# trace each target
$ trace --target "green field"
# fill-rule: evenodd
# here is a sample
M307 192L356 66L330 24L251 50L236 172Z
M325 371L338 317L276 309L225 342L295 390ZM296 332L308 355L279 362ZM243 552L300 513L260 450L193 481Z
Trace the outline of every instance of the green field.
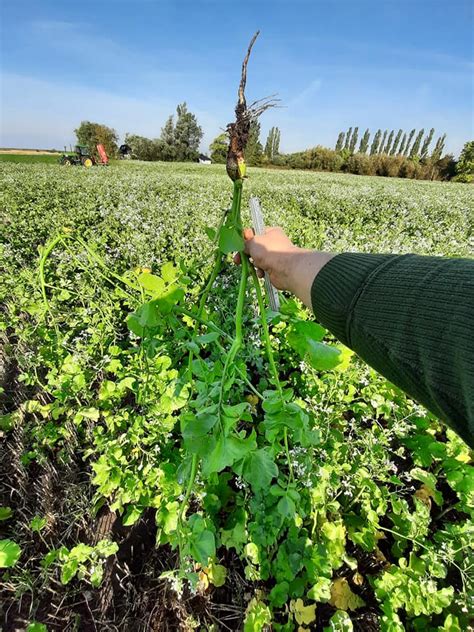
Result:
M14 163L19 164L57 164L60 154L25 154L3 153L0 152L0 162Z
M26 629L29 622L42 622L50 630L216 630L454 632L469 629L474 593L474 470L471 451L454 433L359 360L314 322L311 315L289 296L283 297L281 313L259 313L259 293L250 276L246 288L228 253L214 283L203 292L216 255L214 232L231 201L232 187L222 166L126 162L103 169L65 169L55 165L0 164L2 244L0 259L3 268L0 385L3 391L2 460L7 482L0 512L5 540L0 541L0 560L7 567L1 583L6 629ZM472 256L474 208L471 188L466 185L253 168L243 186L243 222L249 224L248 197L259 196L267 225L281 225L298 245L325 250ZM234 360L226 362L234 341L239 284L244 302L241 345ZM321 342L312 356L299 354L307 331Z

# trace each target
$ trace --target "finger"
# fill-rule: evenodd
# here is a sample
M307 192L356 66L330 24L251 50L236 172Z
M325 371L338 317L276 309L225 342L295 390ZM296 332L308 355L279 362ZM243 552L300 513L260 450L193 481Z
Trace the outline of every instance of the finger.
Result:
M243 236L245 240L249 240L253 238L254 237L254 233L252 229L250 228L245 228L243 232Z
M265 273L263 269L257 268L256 270L258 278L264 278Z
M241 263L241 258L240 253L236 253L233 258L233 260L236 265L240 265Z

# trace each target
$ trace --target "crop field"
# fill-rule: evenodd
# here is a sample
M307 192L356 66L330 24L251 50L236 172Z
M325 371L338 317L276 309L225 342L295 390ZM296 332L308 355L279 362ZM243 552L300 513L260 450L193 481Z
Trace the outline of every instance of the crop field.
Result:
M260 283L231 262L240 240L228 223L232 188L223 166L129 162L105 168L62 168L57 165L0 163L1 285L0 362L2 496L0 504L0 610L5 630L54 631L203 630L366 632L460 632L474 628L474 470L471 451L453 432L342 346L292 297L283 295L280 313L264 309ZM259 196L267 225L281 225L297 245L329 251L397 252L453 256L474 255L474 198L468 185L252 168L243 186L243 222L249 224L248 197Z
M26 164L57 164L61 154L57 153L52 153L40 152L36 153L25 151L20 151L16 152L12 150L0 150L0 162L4 162Z

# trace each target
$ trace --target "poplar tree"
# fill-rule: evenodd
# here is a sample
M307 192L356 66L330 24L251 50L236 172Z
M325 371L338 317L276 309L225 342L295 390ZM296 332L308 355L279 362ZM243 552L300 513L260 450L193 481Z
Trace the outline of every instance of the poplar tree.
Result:
M378 153L379 145L381 137L382 131L381 133L381 129L378 129L374 137L372 144L371 143L370 155L374 155Z
M267 138L264 151L265 154L271 162L279 152L280 134L280 130L276 127L272 127L269 132Z
M366 129L366 130L361 140L359 148L359 153L365 154L367 153L368 145L369 145L370 133L369 129Z
M346 135L345 143L344 145L344 149L349 149L349 144L351 139L352 131L352 127L350 127Z
M441 159L442 153L444 149L446 134L443 134L443 135L439 137L436 143L435 147L431 156L431 160L435 161L435 162Z
M269 131L265 145L264 152L266 156L269 160L272 160L273 156L273 149L274 141L275 129L273 126Z
M397 150L399 145L402 133L402 129L399 129L396 136L391 150L390 155L396 155Z
M418 155L421 143L424 133L424 128L422 128L417 135L410 152L410 158L413 158Z
M392 130L389 135L386 146L385 145L384 153L389 154L390 152L394 136L394 130Z
M426 137L423 144L421 151L421 160L425 160L428 156L429 147L432 141L434 135L435 129L431 127L430 131Z
M338 137L335 148L336 151L340 151L343 147L345 138L345 132L340 132L338 136Z
M350 139L349 149L352 155L354 153L358 138L358 132L359 128L355 127L351 140Z
M399 155L403 155L407 139L407 136L406 131L403 135L402 141L400 147L398 154Z
M412 129L408 137L408 139L405 149L403 156L408 156L409 152L410 145L414 135L416 131L416 129Z
M382 140L379 147L379 154L382 154L385 146L385 142L387 137L388 131L389 130L385 130L383 134Z
M278 156L279 152L281 133L280 129L277 126L275 129L274 143L273 150L273 157Z
M250 127L248 140L245 154L245 158L248 165L253 166L258 166L261 162L263 151L262 145L259 140L260 134L260 122L257 120L252 120Z

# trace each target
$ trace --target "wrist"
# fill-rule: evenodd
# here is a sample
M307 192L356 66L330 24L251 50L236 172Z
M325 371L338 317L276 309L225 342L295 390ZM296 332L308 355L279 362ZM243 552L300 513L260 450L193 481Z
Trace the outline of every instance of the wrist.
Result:
M290 255L291 256L288 268L288 287L289 291L296 295L306 306L312 309L311 296L311 288L314 280L326 263L336 255L331 253L303 249L299 249Z

